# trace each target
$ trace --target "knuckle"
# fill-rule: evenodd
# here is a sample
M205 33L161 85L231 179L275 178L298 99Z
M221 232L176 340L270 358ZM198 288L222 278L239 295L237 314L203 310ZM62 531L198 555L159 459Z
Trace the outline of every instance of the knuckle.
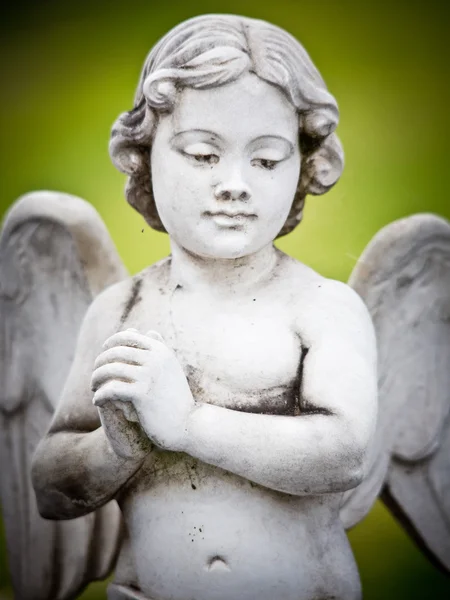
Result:
M108 351L103 351L99 353L95 360L94 364L94 368L97 368L103 364L105 357L105 356Z
M104 343L103 346L107 346L113 343L117 337L118 334L116 333L107 338Z

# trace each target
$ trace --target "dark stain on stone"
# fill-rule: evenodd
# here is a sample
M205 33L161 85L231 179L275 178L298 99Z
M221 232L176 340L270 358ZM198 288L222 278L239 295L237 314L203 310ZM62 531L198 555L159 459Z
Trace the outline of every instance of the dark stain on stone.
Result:
M440 562L437 556L432 553L425 543L421 534L414 523L403 509L391 491L389 485L385 485L382 490L380 497L391 513L404 528L430 562L435 567L442 573L448 574L448 571L444 564Z
M215 569L224 570L230 570L230 568L226 561L222 556L216 555L215 555L208 560L207 567L208 570L217 570Z
M204 391L203 387L200 383L201 377L201 373L198 369L188 363L184 369L186 377L188 381L189 387L195 399L200 399Z
M318 414L327 416L331 416L335 413L327 409L315 406L310 403L304 402L302 402L301 411L302 414L306 416L309 415L318 415Z
M191 483L191 488L194 490L198 489L197 488L195 484L193 483Z
M396 285L397 289L405 288L410 286L413 282L414 280L411 276L405 275L401 276L399 276L396 281Z
M310 349L307 346L301 345L301 356L297 376L298 403L299 411L297 414L306 415L304 416L318 414L329 416L333 414L330 410L316 406L306 400L302 392L303 390L303 383L305 362Z
M277 394L273 394L274 389L261 390L258 394L258 398L257 403L249 405L236 405L233 409L241 412L248 413L274 415L283 415L292 416L294 415L296 395L294 386L289 386L284 389L280 388Z
M302 344L301 345L301 355L297 372L295 390L296 388L296 394L294 415L297 416L301 413L303 407L302 404L302 389L303 385L304 365L306 357L310 349Z
M51 576L51 584L49 597L56 597L60 588L62 575L64 567L62 557L62 553L60 549L62 545L62 531L58 523L55 523L54 532L52 556L52 568L50 578Z
M122 324L126 321L134 307L139 303L142 299L140 295L140 291L142 286L142 278L135 278L132 285L131 292L128 299L126 303L120 320Z
M259 414L265 414L294 415L296 403L298 386L297 377L285 386L276 386L260 390L248 391L242 392L243 400L240 399L240 394L233 395L229 397L229 401L219 405L240 412ZM189 364L184 367L184 371L193 395L198 401L205 401L204 396L203 374L199 369ZM215 377L215 381L220 381L221 377Z
M315 151L319 149L321 143L321 139L315 138L304 133L300 135L300 139L299 141L301 156L307 157L312 155Z

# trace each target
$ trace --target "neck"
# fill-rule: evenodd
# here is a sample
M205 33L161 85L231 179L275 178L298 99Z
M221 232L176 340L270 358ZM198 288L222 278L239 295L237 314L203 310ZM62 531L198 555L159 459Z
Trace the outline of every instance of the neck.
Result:
M273 269L277 260L277 251L273 244L269 244L253 254L235 259L220 259L198 256L179 246L172 238L171 241L172 258L171 267L171 280L174 287L178 285L190 289L195 289L206 286L224 292L228 291L234 292L238 289L244 290L252 287L269 276Z

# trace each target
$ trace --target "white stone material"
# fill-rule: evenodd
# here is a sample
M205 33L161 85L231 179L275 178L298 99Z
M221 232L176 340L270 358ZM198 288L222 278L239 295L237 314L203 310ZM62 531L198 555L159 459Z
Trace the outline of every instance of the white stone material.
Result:
M398 254L382 239L375 240L375 254L364 255L350 286L327 279L275 248L274 240L300 223L306 194L322 194L338 181L343 165L343 151L334 131L338 120L337 104L301 45L286 32L268 23L229 15L205 15L178 25L155 46L145 63L132 111L120 115L113 128L110 150L115 165L129 176L126 198L154 228L169 233L171 256L127 279L109 239L80 246L70 221L62 221L63 234L72 240L68 260L45 267L47 291L65 278L69 281L65 294L52 294L53 313L38 303L26 309L43 324L30 343L30 372L42 362L35 384L44 386L54 375L38 355L59 347L51 335L57 313L66 310L79 285L73 282L75 259L80 275L98 284L70 323L68 373L49 427L34 456L32 475L39 511L47 519L84 518L116 499L124 518L125 530L110 599L201 600L358 600L361 596L360 580L343 525L355 523L366 513L387 480L397 501L406 506L397 475L389 479L388 470L401 446L385 443L388 424L382 414L377 422L378 389L376 335L365 299L375 319L382 358L380 380L397 369L403 331L394 336L398 345L384 342L386 308L370 301L370 294L379 292L378 283L367 277L367 267L384 274L379 247L392 257L392 268L383 284L390 290L402 288L399 278L411 254ZM441 221L445 268L439 266L425 278L430 306L443 290L448 292L449 225ZM414 377L431 377L430 361L416 371L419 355L411 354L411 366L395 384L414 393ZM425 297L396 294L388 309L413 314ZM448 401L442 401L446 379L441 377L436 393L440 409L428 417L434 423L448 414ZM449 485L448 468L442 453L433 468L443 494ZM408 350L425 343L423 354L433 352L435 337L410 333ZM423 522L427 506L417 490L423 508L416 517L432 547L435 535ZM427 453L441 452L440 435L450 437L442 428L434 432ZM10 262L2 257L3 299L8 295ZM448 559L448 546L438 544L431 549L443 563ZM392 422L406 439L400 410L392 414ZM431 309L425 319L441 318L448 325L447 303L438 316ZM96 268L111 275L110 286L92 275ZM449 355L450 339L447 329L438 348ZM13 248L14 238L6 225L1 241ZM71 553L71 563L82 564L87 552L81 547L77 558ZM396 227L392 241L401 245L404 229ZM416 435L423 431L414 411L412 429ZM72 199L74 213L84 210L82 200ZM25 353L24 342L2 344ZM118 519L101 521L105 537L109 522L118 528ZM21 382L27 373L14 371L15 382ZM76 346L74 334L85 311ZM5 319L19 327L5 307ZM431 248L430 261L443 258ZM411 461L430 456L412 452ZM405 408L406 392L395 406ZM412 329L412 319L397 322ZM3 414L10 397L1 398ZM35 256L26 268L41 264ZM109 258L100 250L110 243ZM419 402L413 411L429 410ZM69 323L58 328L63 338ZM100 542L94 556L102 556Z

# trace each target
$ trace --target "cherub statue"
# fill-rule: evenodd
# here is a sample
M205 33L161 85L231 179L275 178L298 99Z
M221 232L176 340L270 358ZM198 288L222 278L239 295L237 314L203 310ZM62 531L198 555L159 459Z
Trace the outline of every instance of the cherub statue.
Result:
M112 130L110 152L114 164L129 177L125 196L151 226L170 235L171 256L128 278L103 224L90 205L72 196L43 192L27 195L11 209L1 237L1 394L2 494L15 590L19 600L73 599L87 583L116 569L108 599L199 600L356 600L361 597L359 576L344 529L363 519L382 491L438 562L450 569L450 402L450 224L427 214L396 222L378 234L367 248L347 285L327 279L275 248L274 240L300 224L306 194L324 194L339 180L344 154L335 132L338 120L338 105L302 46L284 30L265 22L231 15L206 15L189 20L172 29L150 52L141 75L133 109L119 116ZM42 517L37 516L31 478Z

